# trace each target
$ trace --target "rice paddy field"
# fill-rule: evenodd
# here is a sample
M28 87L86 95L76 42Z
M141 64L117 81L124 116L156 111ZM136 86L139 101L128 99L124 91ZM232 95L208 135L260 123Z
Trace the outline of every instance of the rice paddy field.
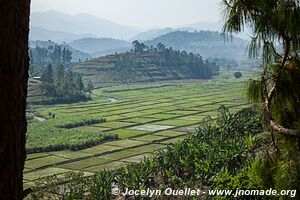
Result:
M198 81L182 81L178 82L126 85L117 85L94 90L93 100L86 102L65 105L45 106L36 108L40 114L46 116L50 113L55 114L56 118L67 119L76 116L81 116L94 118L98 116L107 120L101 123L85 125L69 129L77 130L91 134L116 134L120 137L117 140L109 141L87 148L76 151L67 150L36 153L28 154L24 173L24 182L25 188L33 185L36 179L56 174L61 174L72 171L81 171L88 175L92 174L101 170L118 168L129 163L139 162L145 157L151 156L155 150L163 149L175 142L184 139L189 133L194 131L201 123L206 116L217 117L217 109L223 105L229 107L233 112L248 106L245 100L245 73L243 72L244 78L239 79L235 79L232 74L224 74L212 80ZM46 121L40 121L40 127Z

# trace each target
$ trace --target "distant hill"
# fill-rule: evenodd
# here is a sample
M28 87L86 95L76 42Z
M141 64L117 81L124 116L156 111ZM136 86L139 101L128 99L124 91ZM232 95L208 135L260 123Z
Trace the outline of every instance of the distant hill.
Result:
M171 32L176 31L176 29L170 28L166 28L162 29L151 29L147 31L143 32L142 32L138 34L129 40L132 41L137 40L144 41L151 40L156 38L160 36Z
M39 27L50 31L54 31L65 32L75 34L90 34L94 35L98 37L110 37L118 39L127 39L131 38L139 32L135 29L114 23L110 21L98 18L92 15L86 14L69 15L67 14L51 10L52 11L39 12L35 12L31 13L30 22L31 27ZM47 40L50 38L43 38L43 40ZM33 36L36 33L32 33Z
M93 58L89 54L78 50L64 43L62 45L68 48L72 53L72 62L78 62L80 58L80 60L85 61L87 59ZM37 40L37 41L30 40L29 43L29 47L32 48L36 48L37 46L43 48L48 48L50 46L60 45L60 43L56 43L50 40L46 41Z
M220 32L222 29L222 24L218 22L208 22L198 21L198 22L184 26L185 27L186 27L200 31L215 31Z
M91 34L74 34L62 31L52 31L39 27L35 26L31 26L30 28L29 39L32 40L51 40L55 42L61 43L62 42L70 42L77 39L85 37L96 37L95 35Z
M232 41L230 38L226 38L221 34L217 32L207 31L194 32L182 31L175 31L158 37L152 40L146 41L146 44L155 46L160 42L164 44L168 47L172 47L172 48L200 54L205 58L211 57L226 58L231 58L240 59L244 57L246 52L247 42L240 38L236 37L232 37Z
M177 31L186 31L190 32L199 31L215 31L220 32L222 28L222 27L221 23L217 22L204 22L200 21L195 23L186 25L178 26L170 28L151 29L137 34L137 35L130 39L130 41L139 40L139 41L143 41L152 40L158 37L166 34L169 33Z
M67 44L71 47L80 51L88 53L93 57L97 57L105 55L112 54L116 52L120 53L121 52L125 52L126 50L130 50L132 44L126 41L122 40L118 40L110 38L84 38L76 40L75 40Z
M165 48L165 46L161 45L157 48L151 48L146 46L142 43L134 42L134 48L129 52L101 57L84 62L72 68L73 71L81 74L85 80L91 80L97 86L107 83L121 83L139 82L160 81L169 80L192 79L208 79L217 73L219 68L215 63L211 63L205 60L203 60L201 56L190 53L190 54L169 48Z

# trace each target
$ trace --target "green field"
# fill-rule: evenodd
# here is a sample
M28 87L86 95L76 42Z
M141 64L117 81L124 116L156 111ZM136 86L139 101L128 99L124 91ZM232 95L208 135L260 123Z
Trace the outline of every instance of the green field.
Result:
M246 78L236 79L229 73L204 82L192 80L168 83L160 83L110 86L94 90L92 101L63 105L37 107L38 113L47 120L43 122L36 121L30 122L29 126L38 127L40 134L29 128L28 143L30 148L39 147L47 142L36 142L30 141L36 138L43 141L43 137L49 142L49 133L46 128L50 125L71 123L74 118L78 121L98 118L105 118L107 122L84 125L61 131L61 135L67 132L67 138L55 133L51 133L63 143L75 142L71 138L79 138L81 143L85 143L90 137L96 140L104 135L118 134L119 139L112 141L105 141L76 151L72 151L67 149L42 153L28 154L24 172L25 185L31 185L37 178L55 174L60 174L72 170L93 173L105 169L111 169L122 166L128 163L137 162L150 155L155 151L186 137L187 133L195 130L206 116L217 117L217 109L222 105L228 106L231 110L235 111L247 106L243 92ZM48 117L50 113L56 115L55 119Z

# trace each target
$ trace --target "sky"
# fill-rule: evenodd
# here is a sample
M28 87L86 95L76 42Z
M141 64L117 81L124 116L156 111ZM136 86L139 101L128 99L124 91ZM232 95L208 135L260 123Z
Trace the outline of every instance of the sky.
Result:
M213 22L220 21L222 15L221 14L220 4L221 0L31 0L31 12L37 12L49 10L54 10L69 14L88 13L96 16L100 18L108 20L124 25L142 28L165 27L171 27L194 23L199 21L208 22Z

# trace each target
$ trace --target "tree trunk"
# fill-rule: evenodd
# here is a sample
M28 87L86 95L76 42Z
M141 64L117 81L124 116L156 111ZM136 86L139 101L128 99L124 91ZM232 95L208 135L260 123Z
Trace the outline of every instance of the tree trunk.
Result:
M26 104L29 59L28 58L28 44L30 5L30 0L0 0L0 81L0 168L0 199L7 200L17 200L22 199L23 181L23 171L26 155L25 147L26 121L26 113L25 115Z

